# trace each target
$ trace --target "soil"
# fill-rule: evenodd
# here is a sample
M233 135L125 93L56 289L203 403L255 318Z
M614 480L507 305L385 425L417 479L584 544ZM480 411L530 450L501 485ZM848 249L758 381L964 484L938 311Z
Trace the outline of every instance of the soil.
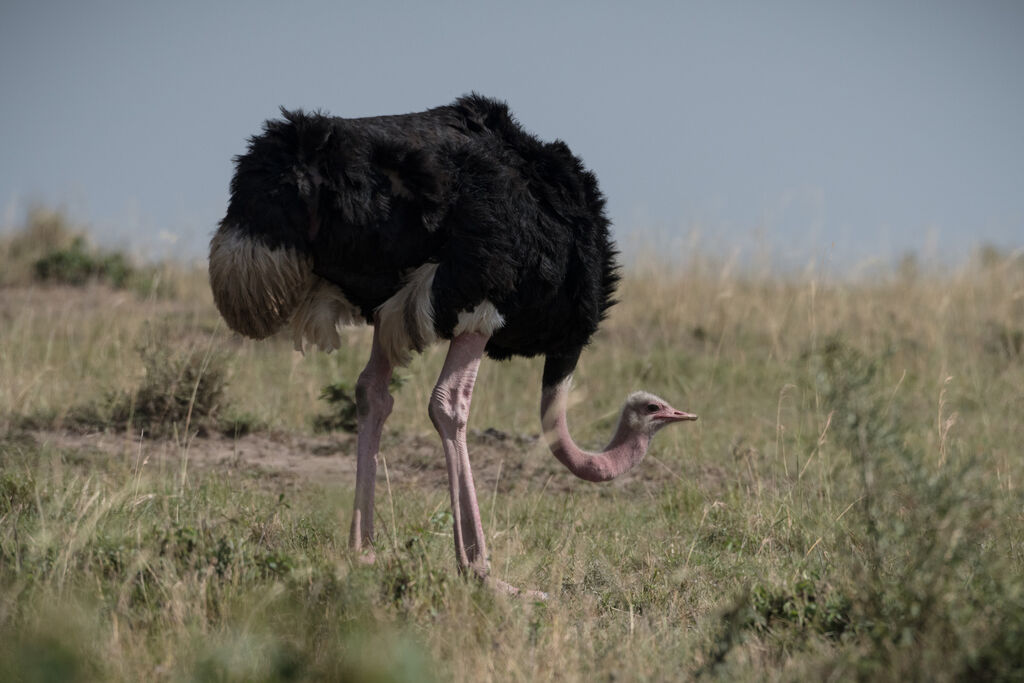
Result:
M170 439L139 439L126 434L106 431L40 430L31 433L38 443L63 450L101 453L142 463L172 463L179 467L186 458L189 466L204 468L250 468L272 476L327 484L354 485L356 463L356 436L350 434L310 435L287 433L255 433L233 438L217 434L194 437L183 443ZM560 473L560 466L539 445L536 437L516 437L491 429L471 432L468 440L477 482L489 482L488 489L493 490L496 481L499 492L508 492L520 488L517 478L544 478ZM378 468L378 478L383 480L385 467L390 481L408 485L445 487L448 480L444 457L438 440L427 435L404 436L384 434Z
M233 438L216 434L195 436L183 443L170 439L143 439L112 431L36 430L30 433L39 444L82 453L102 453L109 456L130 459L145 466L170 465L214 469L218 468L249 469L273 479L284 479L296 485L311 481L320 484L354 486L356 463L356 436L351 434L310 435L290 433L260 432ZM493 429L471 431L468 442L478 492L514 493L543 487L549 491L569 491L592 484L578 481L559 464L535 435L512 435ZM404 435L384 433L378 467L378 485L384 485L385 475L393 486L433 487L444 491L447 486L447 471L444 456L436 435ZM653 457L616 480L602 486L617 490L652 495L676 476Z

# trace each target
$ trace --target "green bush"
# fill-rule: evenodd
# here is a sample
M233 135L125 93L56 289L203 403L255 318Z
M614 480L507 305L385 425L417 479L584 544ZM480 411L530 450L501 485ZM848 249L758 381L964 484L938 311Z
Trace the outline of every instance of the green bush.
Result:
M34 265L35 280L77 286L81 286L93 280L105 282L116 288L125 287L133 271L125 256L119 252L96 252L88 248L84 237L79 236L74 239L69 247L51 251L36 261Z

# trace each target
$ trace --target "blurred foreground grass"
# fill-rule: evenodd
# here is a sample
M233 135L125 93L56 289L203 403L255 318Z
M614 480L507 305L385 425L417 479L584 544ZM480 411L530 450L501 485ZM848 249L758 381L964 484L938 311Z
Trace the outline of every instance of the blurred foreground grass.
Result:
M627 271L617 306L578 368L570 421L578 442L600 447L627 392L643 387L701 415L701 421L660 433L647 460L623 480L602 486L575 481L537 444L540 361L483 364L470 428L521 437L476 478L496 576L553 595L547 605L504 599L459 578L454 568L446 489L396 477L378 482L378 564L360 567L346 549L352 481L296 480L236 459L216 467L190 465L210 432L312 433L324 385L354 380L369 348L365 329L346 332L347 346L336 354L299 356L285 339L256 344L232 338L218 321L201 273L168 265L155 270L163 285L115 290L94 278L77 288L6 279L0 301L0 680L348 680L723 679L1021 680L1024 675L1024 426L1024 257L988 251L952 270L905 267L856 281L835 281L815 272L743 274L698 257ZM414 458L411 444L433 438L425 407L444 354L438 347L413 361L397 391L383 453L390 463ZM179 456L148 461L127 447L111 452L60 445L55 435L69 429L118 432L173 441Z

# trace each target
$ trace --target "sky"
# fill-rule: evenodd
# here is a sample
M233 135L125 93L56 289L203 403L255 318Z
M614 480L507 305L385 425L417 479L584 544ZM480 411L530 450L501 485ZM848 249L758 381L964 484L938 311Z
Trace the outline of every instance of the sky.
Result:
M0 231L16 229L31 205L61 206L101 242L151 257L203 258L209 238L225 210L233 158L279 107L319 109L344 117L421 111L474 91L507 101L523 126L544 139L563 138L599 178L622 249L655 249L664 256L685 258L692 250L723 257L769 256L783 264L845 267L912 254L946 263L962 262L980 244L1015 250L1024 247L1024 7L1020 1L924 2L612 2L594 1L447 2L179 1L0 1Z

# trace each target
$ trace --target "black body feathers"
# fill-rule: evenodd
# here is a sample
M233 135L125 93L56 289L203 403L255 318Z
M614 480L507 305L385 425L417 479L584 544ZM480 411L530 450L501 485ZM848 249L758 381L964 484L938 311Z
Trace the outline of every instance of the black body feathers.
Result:
M486 351L493 357L548 355L544 384L556 383L571 372L582 347L586 345L610 306L618 278L615 252L596 179L562 141L545 143L523 130L502 102L471 94L447 106L413 114L350 119L282 109L283 119L268 121L262 134L251 139L247 153L237 158L228 211L222 225L272 249L288 248L311 257L314 274L336 285L369 322L379 306L397 293L413 270L429 262L438 264L431 288L434 328L440 337L451 337L459 315L486 300L495 305L505 324L491 335Z

